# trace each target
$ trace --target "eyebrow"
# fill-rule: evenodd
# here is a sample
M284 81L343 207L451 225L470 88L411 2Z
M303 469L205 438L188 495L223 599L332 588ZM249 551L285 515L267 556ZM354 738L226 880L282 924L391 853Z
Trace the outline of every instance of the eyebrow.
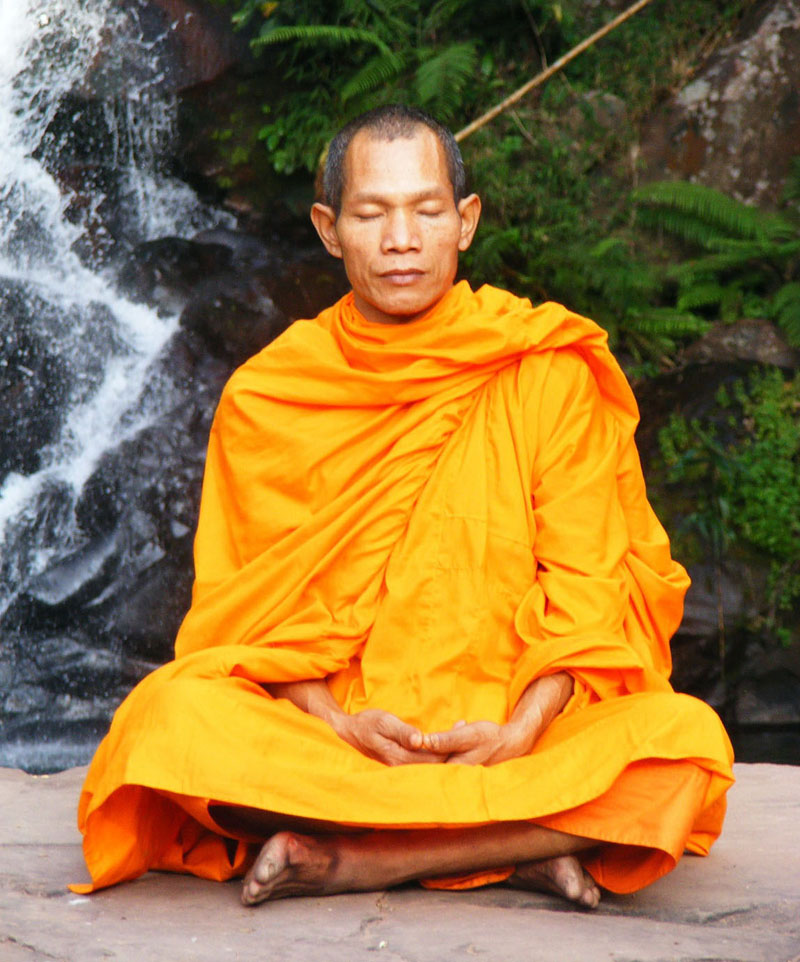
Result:
M427 188L409 195L402 195L410 202L418 202L426 200L437 200L448 193L442 188L438 186ZM388 196L384 193L356 192L350 196L349 201L357 203L384 203Z

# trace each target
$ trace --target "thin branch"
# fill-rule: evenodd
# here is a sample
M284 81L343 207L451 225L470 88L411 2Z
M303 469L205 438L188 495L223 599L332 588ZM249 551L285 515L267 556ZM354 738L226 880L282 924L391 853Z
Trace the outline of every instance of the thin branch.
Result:
M535 140L524 124L515 110L510 110L510 116L517 126L523 136L532 146L536 147L537 145Z
M533 89L542 84L582 53L650 3L653 0L638 0L634 4L603 27L587 38L504 100L458 132L455 136L456 141L461 141L482 127L515 104Z
M527 19L536 43L540 57L542 68L547 68L548 64L546 55L537 26L528 7L527 0L520 0L520 4Z

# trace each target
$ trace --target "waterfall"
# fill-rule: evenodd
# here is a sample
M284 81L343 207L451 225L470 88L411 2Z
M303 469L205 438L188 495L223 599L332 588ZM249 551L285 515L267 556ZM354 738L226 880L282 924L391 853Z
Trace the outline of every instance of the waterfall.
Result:
M0 0L0 403L15 416L0 427L0 617L34 583L40 599L57 602L101 565L111 543L90 544L74 512L82 489L105 452L131 438L170 407L172 386L153 367L177 327L177 318L125 299L115 281L120 258L140 242L169 235L183 236L228 222L225 215L205 209L190 189L167 174L166 162L175 130L176 98L164 80L169 67L165 54L167 36L146 23L146 3L133 0ZM13 675L15 662L0 623L0 717L19 706L3 693L3 672ZM95 170L80 153L86 141L102 152L103 165ZM24 764L12 748L0 755L0 764Z
M125 222L125 243L196 230L214 222L188 188L166 176L162 166L174 125L175 101L158 85L163 68L158 42L143 42L135 4L124 10L109 0L5 0L0 11L0 262L0 295L8 312L10 301L40 328L35 333L52 347L62 369L61 430L38 454L40 465L32 474L12 470L0 488L0 613L28 579L36 576L58 555L77 546L70 515L71 505L104 450L138 431L154 413L152 397L148 411L138 411L137 403L148 368L176 327L176 317L160 317L151 309L127 300L116 291L112 272L84 253L102 244L102 223L93 237L95 211L104 199L101 191L82 202L81 217L75 218L75 197L57 181L53 171L72 131L55 123L60 110L94 71L91 82L110 88L102 106L103 136L113 147L112 165L121 171L121 201ZM4 356L2 374L5 381L33 376L29 370L9 371L10 360ZM58 502L54 518L46 506Z

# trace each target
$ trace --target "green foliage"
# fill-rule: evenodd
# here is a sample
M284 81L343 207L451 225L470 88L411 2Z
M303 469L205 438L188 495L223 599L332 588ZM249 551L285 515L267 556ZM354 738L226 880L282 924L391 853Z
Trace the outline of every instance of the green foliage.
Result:
M641 206L639 217L643 223L658 227L673 234L686 241L709 247L718 241L730 238L764 240L793 234L793 226L781 218L744 204L710 187L684 181L665 181L646 185L635 191L634 196Z
M255 54L268 53L281 91L269 102L268 119L259 132L276 172L288 174L301 169L313 172L329 138L344 122L363 110L389 101L402 101L425 108L443 122L457 124L474 112L493 91L502 74L514 74L495 65L511 59L523 67L562 34L554 4L537 0L502 0L490 6L473 0L347 0L338 4L330 0L281 0L265 4L256 0L228 0L236 24L255 33L250 43ZM538 46L533 45L529 21L533 26ZM519 43L520 29L527 40Z
M800 373L788 381L778 368L756 369L746 382L737 380L729 390L721 389L716 399L723 416L687 419L675 413L658 436L668 490L687 489L692 491L692 505L678 524L676 532L680 549L695 556L711 556L718 560L733 546L767 561L770 568L769 591L763 626L783 638L791 624L786 620L800 599Z
M617 168L635 134L635 119L684 74L698 43L721 37L752 0L684 0L679 9L656 3L586 53L538 93L464 143L465 159L485 204L481 228L462 265L471 280L505 285L536 300L561 300L602 324L635 373L664 367L682 343L704 332L722 303L732 316L753 291L719 282L719 264L689 282L665 274L658 254L644 249L626 184L631 170ZM269 62L278 84L257 132L273 168L281 174L314 170L331 134L343 123L366 108L397 100L423 107L455 129L495 103L610 18L607 5L545 0L360 0L214 0L229 6L238 25L251 32L253 51ZM733 239L783 243L783 237L761 226L756 214L738 204L696 194L680 203L657 204L658 188L651 202L637 201L643 224L651 208L672 221L672 233L700 244ZM729 260L742 257L742 252L701 247L706 255ZM794 308L787 303L785 326L790 330Z
M710 188L686 182L662 182L642 187L634 193L640 225L669 235L699 252L675 264L667 275L677 283L676 307L680 310L702 311L712 319L733 320L745 317L773 319L781 328L790 344L800 348L800 219L790 207L784 214L769 213L747 205ZM794 189L790 180L789 192Z
M320 45L342 46L352 43L365 43L375 45L383 55L390 52L383 40L372 31L359 28L334 25L302 24L298 25L275 27L271 29L263 29L260 35L252 41L253 50L259 51L272 44L295 41L299 48L308 47L316 50Z

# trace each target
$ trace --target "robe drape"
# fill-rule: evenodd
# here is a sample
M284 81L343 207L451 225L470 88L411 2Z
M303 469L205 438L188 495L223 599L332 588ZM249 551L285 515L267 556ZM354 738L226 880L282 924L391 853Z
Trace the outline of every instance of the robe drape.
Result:
M606 842L584 860L599 883L617 892L637 890L673 867L685 848L705 855L721 828L733 756L718 716L704 703L671 690L669 640L680 621L688 577L670 555L667 536L649 506L633 436L639 414L631 391L598 326L554 303L540 306L488 286L474 292L461 281L427 314L407 324L381 325L361 317L350 294L313 320L299 321L236 372L223 393L211 432L196 541L193 601L176 641L175 659L143 680L122 704L91 765L78 808L85 855L94 890L160 867L222 880L242 873L253 853L247 839L228 840L209 813L209 803L231 804L356 826L441 828L525 819ZM530 681L563 669L574 678L574 694L528 755L492 766L380 764L340 740L326 723L267 693L265 683L324 677L345 712L380 707L429 732L446 729L459 719L505 722Z

